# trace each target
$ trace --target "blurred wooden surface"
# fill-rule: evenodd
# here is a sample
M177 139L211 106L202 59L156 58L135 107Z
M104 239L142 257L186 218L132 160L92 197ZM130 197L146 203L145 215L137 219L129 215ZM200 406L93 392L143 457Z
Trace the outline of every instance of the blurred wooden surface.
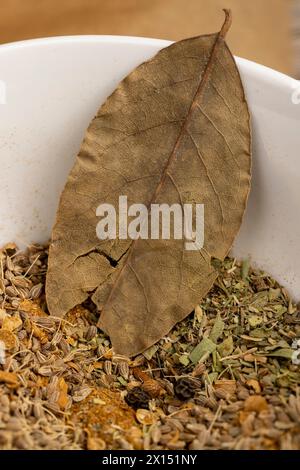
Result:
M294 65L295 69L295 75L297 79L300 79L300 0L293 0L292 19L293 46Z
M293 73L289 17L290 0L0 0L0 42L4 43L23 39L59 35L86 34L107 34L132 35L170 39L174 40L218 30L223 20L222 8L228 7L232 8L234 21L227 39L234 54L253 60L287 73Z

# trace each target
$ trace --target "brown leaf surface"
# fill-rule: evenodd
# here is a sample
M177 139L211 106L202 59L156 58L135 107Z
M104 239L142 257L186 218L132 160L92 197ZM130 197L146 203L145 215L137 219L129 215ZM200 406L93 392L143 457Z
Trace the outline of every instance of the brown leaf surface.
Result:
M91 296L101 313L99 326L110 335L115 352L130 356L143 351L169 332L175 323L183 319L209 290L218 274L211 265L211 257L223 259L229 251L242 220L250 185L250 135L249 114L239 74L233 58L224 40L231 21L231 15L226 11L226 20L220 32L181 41L162 50L151 60L139 66L123 81L100 109L88 128L85 138L62 195L51 242L46 292L49 311L54 315L61 316ZM185 251L183 240L99 240L96 235L96 208L102 203L109 203L117 207L119 195L127 195L129 204L142 203L149 207L151 203L203 203L205 207L205 237L204 248L198 251Z

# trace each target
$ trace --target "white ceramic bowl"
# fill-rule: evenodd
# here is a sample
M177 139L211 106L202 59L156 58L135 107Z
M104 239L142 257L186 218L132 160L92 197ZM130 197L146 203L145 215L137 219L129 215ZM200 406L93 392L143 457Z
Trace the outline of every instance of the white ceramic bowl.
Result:
M0 245L13 240L21 246L34 242L42 242L49 238L60 194L69 171L72 166L86 128L99 106L114 89L120 80L137 65L154 55L158 50L168 45L167 41L139 38L100 36L76 36L34 40L0 46L0 80L2 84L2 96L0 102L4 100L3 82L6 84L6 104L0 104ZM233 248L233 254L240 258L251 257L253 263L273 274L281 283L287 287L296 300L300 299L300 105L293 104L292 95L300 84L291 78L254 63L238 58L237 63L241 73L252 114L253 134L253 184L247 211L239 234Z

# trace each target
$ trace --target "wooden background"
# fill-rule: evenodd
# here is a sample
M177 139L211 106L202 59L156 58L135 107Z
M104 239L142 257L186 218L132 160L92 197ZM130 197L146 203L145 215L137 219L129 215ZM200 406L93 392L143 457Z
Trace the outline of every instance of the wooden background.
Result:
M223 20L222 7L231 7L235 21L227 38L234 54L253 60L290 74L294 74L290 30L290 8L291 0L0 0L0 44L23 39L59 35L84 34L107 34L132 35L170 39L177 39L218 30Z
M292 14L291 18L292 28L293 50L293 56L294 58L293 65L295 69L295 77L300 80L300 0L292 0Z

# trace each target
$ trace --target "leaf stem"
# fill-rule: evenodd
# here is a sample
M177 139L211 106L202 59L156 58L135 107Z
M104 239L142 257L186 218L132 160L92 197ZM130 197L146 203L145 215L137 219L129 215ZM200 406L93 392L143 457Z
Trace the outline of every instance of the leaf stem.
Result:
M232 22L232 13L230 9L223 9L223 10L225 14L225 19L222 27L219 33L219 37L224 39L227 33L231 26Z

